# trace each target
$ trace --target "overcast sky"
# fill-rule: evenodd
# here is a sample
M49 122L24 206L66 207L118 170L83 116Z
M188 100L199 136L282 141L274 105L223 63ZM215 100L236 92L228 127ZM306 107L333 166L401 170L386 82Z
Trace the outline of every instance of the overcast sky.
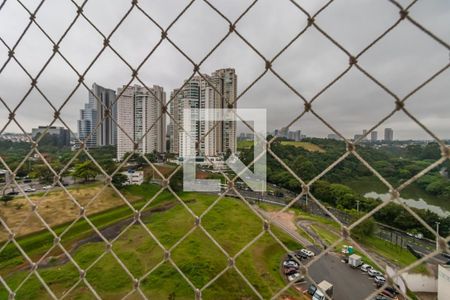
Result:
M402 98L430 76L449 63L449 51L409 22L404 21L360 58L360 65ZM394 108L394 99L354 67L342 79L314 101L313 108L347 137L371 127ZM348 57L314 28L310 28L274 62L273 69L309 100L348 66ZM316 17L317 24L351 53L357 54L399 18L398 9L388 1L337 0ZM288 0L260 0L237 24L236 29L269 60L303 29L307 17ZM228 23L202 1L197 0L168 32L169 37L197 63L228 33ZM267 109L269 129L286 126L303 110L303 102L277 78L269 72L239 100L238 107ZM439 77L408 100L405 106L441 138L450 138L450 70L446 69ZM234 67L238 75L238 93L242 92L264 69L264 61L236 35L232 34L201 66L201 72L209 73L219 68ZM140 11L134 9L111 39L111 45L133 66L137 66L160 39L161 33ZM138 76L148 85L162 85L168 94L192 74L193 66L171 45L165 40L142 68ZM81 74L102 48L103 38L81 17L62 41L60 51ZM77 76L57 54L38 80L38 86L56 106L60 106L77 84ZM450 0L427 0L416 3L410 10L410 15L446 42L450 43ZM109 88L116 89L130 80L131 70L108 48L85 76L89 86L94 82ZM34 77L51 55L52 44L33 24L15 51L16 57ZM36 20L56 42L76 16L76 7L68 0L46 0L36 16ZM84 10L87 17L105 34L109 34L130 6L131 1L89 0ZM30 80L15 62L11 61L0 75L0 96L12 109L21 100L30 86ZM27 25L29 15L15 0L7 1L0 13L0 36L11 48ZM34 126L50 124L53 114L52 109L37 92L33 91L17 111L17 119L28 132ZM140 6L161 25L167 27L188 2L179 0L141 1ZM396 113L379 131L387 127L394 128L395 138L406 139L411 138L430 139L427 134L402 113ZM62 110L61 116L75 133L80 110L88 98L88 91L81 86ZM308 114L293 125L291 129L300 129L308 136L326 136L331 131L312 115ZM230 19L235 20L252 1L236 0L209 0ZM313 15L326 1L297 1ZM7 110L1 105L0 112L1 129L7 120ZM0 44L0 64L7 59L7 48ZM21 1L33 11L39 1L33 0ZM18 128L11 124L4 132L17 132ZM399 1L404 5L410 1Z

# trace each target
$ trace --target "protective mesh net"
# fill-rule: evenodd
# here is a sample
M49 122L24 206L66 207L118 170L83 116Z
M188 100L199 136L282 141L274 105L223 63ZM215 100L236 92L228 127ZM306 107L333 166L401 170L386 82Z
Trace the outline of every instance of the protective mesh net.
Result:
M358 63L361 57L399 25L406 22L414 26L446 50L450 49L449 43L416 21L410 10L419 1L414 1L406 7L393 0L389 1L394 11L398 11L398 19L392 24L386 24L386 29L358 53L352 53L323 29L316 18L328 9L333 0L328 2L313 14L303 7L300 1L290 1L307 20L307 25L272 58L265 57L239 30L239 22L254 9L257 0L253 1L235 20L230 20L213 2L202 0L210 9L210 14L216 14L228 24L228 30L201 60L195 62L170 36L171 29L191 8L195 0L190 1L168 26L162 26L152 17L152 13L145 10L137 0L131 1L130 6L110 32L103 32L83 11L89 0L81 2L71 1L75 15L59 39L55 39L44 30L37 16L45 0L32 9L19 0L4 0L0 6L0 14L8 2L17 1L29 19L28 25L15 42L9 44L0 36L1 43L9 53L0 70L0 75L10 63L15 62L27 76L31 84L27 92L18 104L13 106L5 99L0 99L2 110L6 110L9 116L0 133L4 133L10 124L14 124L26 134L16 115L20 108L27 105L25 101L31 93L38 93L53 110L53 120L49 125L59 122L71 130L59 112L72 100L73 94L79 89L90 90L85 81L86 75L107 49L129 68L131 75L126 86L138 83L153 94L153 91L139 75L142 66L148 61L163 42L167 42L192 65L193 71L185 83L197 75L208 81L201 69L207 59L231 36L241 40L266 67L233 101L237 102L269 72L297 96L304 106L288 127L307 115L311 115L345 141L347 148L344 153L318 175L308 181L302 179L270 148L277 136L266 142L266 153L276 160L302 187L301 192L274 214L269 214L251 204L243 191L236 188L234 184L238 178L222 173L229 183L228 187L201 213L194 211L178 196L169 183L180 167L170 174L163 174L145 155L141 157L160 177L161 189L140 207L136 207L112 182L112 177L124 167L133 155L129 154L115 170L106 171L91 154L85 145L90 136L78 142L80 147L66 165L56 172L38 146L43 134L36 140L28 137L33 147L16 169L11 169L5 161L4 157L0 156L1 166L10 173L13 183L26 200L30 210L29 216L13 229L0 212L0 222L9 236L0 249L0 254L13 244L23 257L29 271L19 284L13 287L9 286L6 278L0 276L0 283L7 291L11 299L15 299L18 292L31 277L46 289L49 298L58 299L69 298L72 291L83 285L85 293L101 300L101 295L90 282L89 273L94 271L99 260L108 259L110 264L118 264L130 282L132 287L123 298L153 298L142 290L142 283L154 274L160 266L167 264L176 270L180 279L192 288L192 298L202 299L204 291L209 288L213 289L216 282L226 272L234 271L252 293L252 297L265 298L246 276L236 262L241 254L253 247L265 236L270 235L288 254L292 252L274 231L274 227L282 230L304 245L305 241L278 221L277 217L307 196L309 200L336 222L340 229L340 238L303 266L301 270L310 282L314 282L307 269L343 242L351 243L368 258L372 257L350 235L351 231L383 207L397 200L403 190L418 179L450 158L450 148L426 126L408 110L407 100L442 74L449 68L449 64L444 65L431 76L411 90L406 96L401 97ZM399 186L393 186L358 153L358 146L364 138L399 111L403 111L410 119L430 135L441 147L442 157ZM315 101L319 102L322 94L342 79L352 69L358 71L383 90L392 98L392 110L357 140L349 141L333 124L333 120L326 120L315 108ZM391 197L353 223L346 222L336 210L328 208L311 193L310 187L342 161L352 156L366 167L389 189ZM279 57L307 32L314 28L343 53L348 61L348 66L328 83L311 98L306 97L273 68ZM238 196L261 223L261 231L236 253L230 253L206 228L202 221L226 195ZM72 220L63 231L52 228L48 219L42 216L43 204L25 193L15 178L17 171L25 165L30 157L35 157L44 163L54 180L54 185L62 190L73 212ZM223 269L200 286L184 273L173 257L179 245L200 232L217 248L227 261ZM114 47L110 40L132 14L137 14L149 20L161 33L160 40L138 65L130 64ZM186 217L192 221L193 226L180 236L173 237L174 241L170 246L159 238L143 220L149 207L162 193L170 193L185 210ZM137 275L131 271L124 260L115 250L115 245L126 239L126 233L137 225L145 236L161 250L161 260L157 262L147 271ZM123 225L118 234L112 240L88 217L87 210L107 188L112 190L133 216L133 220ZM88 26L103 39L103 46L84 70L70 61L59 47L75 24L82 21L87 22ZM78 200L61 181L63 174L72 167L73 160L84 154L98 169L106 180L104 186L94 191L89 199ZM55 104L39 87L39 78L52 61L58 58L64 61L77 78L74 89L61 103ZM105 243L105 250L91 263L85 266L73 257L73 252L62 244L62 238L83 220L95 233L99 241ZM16 49L27 35L33 24L53 46L53 50L41 69L33 76L15 55ZM61 251L73 268L79 275L70 288L61 293L51 288L40 274L46 270L39 267L55 251ZM50 234L53 244L41 257L29 256L29 249L16 238L31 220L41 223ZM398 201L405 211L413 216L428 230L436 236L441 249L433 251L405 268L396 271L389 279L393 280L399 275L416 267L447 248L450 237L442 237L413 210L402 202ZM165 103L155 95L164 108L157 121L145 131L141 139L147 135L164 114L183 130L167 109L177 95L175 94ZM272 294L270 299L278 299L296 283L292 281ZM140 142L127 134L116 120L112 119L117 126L136 146ZM105 118L112 118L111 113L101 99L92 94L106 111ZM372 297L385 287L387 283L367 297ZM253 130L251 125L244 122L249 130ZM50 192L46 191L41 200ZM103 120L98 120L97 128ZM259 157L248 166L251 167ZM215 88L214 82L209 85Z

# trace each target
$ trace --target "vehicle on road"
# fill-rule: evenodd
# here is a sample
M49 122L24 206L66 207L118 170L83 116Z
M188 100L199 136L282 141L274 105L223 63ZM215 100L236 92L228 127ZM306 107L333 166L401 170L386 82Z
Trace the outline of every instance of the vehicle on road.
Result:
M24 187L24 192L28 192L26 193L31 192L36 192L36 189L35 188L27 187L25 189Z
M423 238L423 234L419 232L418 233L408 232L406 234L411 237L413 237L417 239L421 239Z
M305 249L301 249L300 252L305 254L309 257L311 257L315 256L315 253L309 250Z
M50 190L53 186L52 185L48 185L41 188L44 190Z
M16 191L11 191L6 194L6 195L13 196L17 195L20 193Z
M302 276L298 273L294 273L294 274L288 276L288 281L290 282L294 281L296 282L300 282L304 280L304 276Z
M370 277L374 277L383 275L382 273L372 268L368 270L368 274Z
M385 279L384 276L376 276L374 280L374 282L378 285L376 286L380 286L384 284L385 283Z
M291 267L298 268L299 266L300 265L296 262L291 260L286 260L288 261L284 261L283 264L284 267Z
M367 272L372 269L372 266L371 266L367 264L363 264L360 269L362 270L360 271Z
M441 255L449 259L450 259L450 254L445 252L442 252Z
M325 293L327 294L329 298L332 298L333 294L333 285L327 281L325 280L323 280L323 281L319 283L317 288L312 298L314 300L322 300L326 299Z
M24 180L23 178L23 183L30 183L33 181L29 178L25 178Z
M363 263L362 264L362 260L361 256L354 254L353 254L348 257L348 263L352 268L356 268L360 267Z
M373 299L376 300L389 300L389 298L388 298L384 295L378 294L380 295L378 295Z

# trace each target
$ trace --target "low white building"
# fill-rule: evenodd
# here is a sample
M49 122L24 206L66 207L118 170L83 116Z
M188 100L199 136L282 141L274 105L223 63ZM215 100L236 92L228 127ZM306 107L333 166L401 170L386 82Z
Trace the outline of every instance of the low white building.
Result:
M127 185L141 185L144 181L144 172L142 171L125 171L127 172L122 172L122 174L128 177L128 181L124 184Z
M438 270L438 300L442 300L449 299L450 291L450 266L443 265L439 265Z

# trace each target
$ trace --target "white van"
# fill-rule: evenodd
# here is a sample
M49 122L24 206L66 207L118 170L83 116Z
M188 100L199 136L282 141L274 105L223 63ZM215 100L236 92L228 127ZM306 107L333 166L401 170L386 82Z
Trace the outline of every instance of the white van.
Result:
M325 280L324 280L318 284L318 287L314 294L312 298L314 300L322 300L326 299L324 292L331 298L332 298L333 292L333 286L332 284Z

